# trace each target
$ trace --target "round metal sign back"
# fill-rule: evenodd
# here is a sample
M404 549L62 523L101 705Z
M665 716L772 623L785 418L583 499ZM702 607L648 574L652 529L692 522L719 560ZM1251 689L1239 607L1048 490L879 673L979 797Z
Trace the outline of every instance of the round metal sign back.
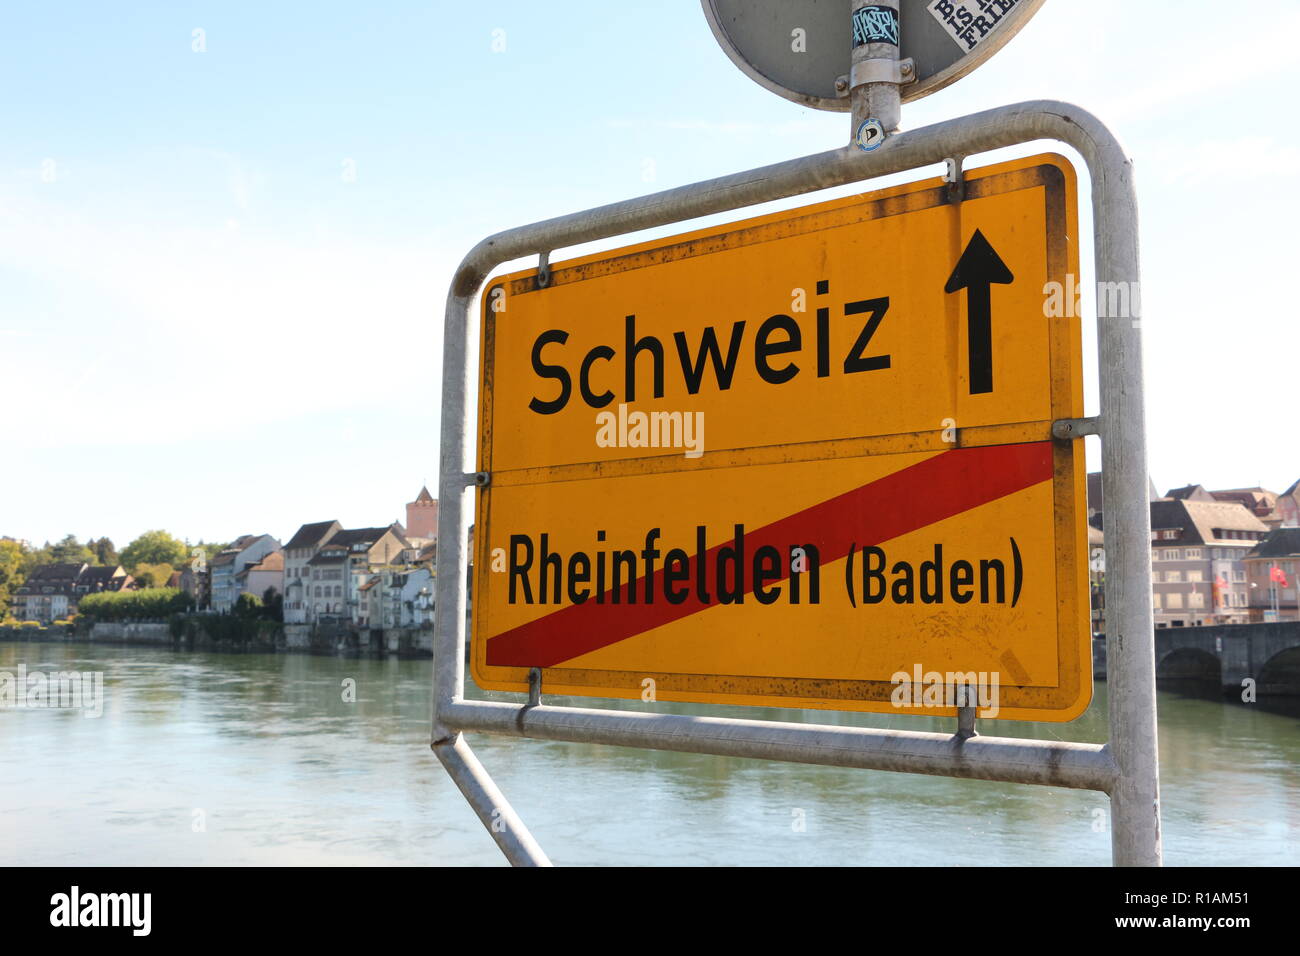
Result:
M792 101L823 110L850 111L848 80L855 25L852 16L853 0L702 0L703 10L717 40L735 64L760 85ZM900 0L897 28L901 42L899 59L913 59L915 80L900 86L901 101L910 102L947 86L974 70L1010 40L1042 5L1043 0Z

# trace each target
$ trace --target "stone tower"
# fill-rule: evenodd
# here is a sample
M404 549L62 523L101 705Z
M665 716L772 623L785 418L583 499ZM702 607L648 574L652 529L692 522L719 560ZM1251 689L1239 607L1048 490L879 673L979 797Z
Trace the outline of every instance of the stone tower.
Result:
M406 533L408 537L437 539L438 503L430 494L427 487L422 487L415 500L406 505Z

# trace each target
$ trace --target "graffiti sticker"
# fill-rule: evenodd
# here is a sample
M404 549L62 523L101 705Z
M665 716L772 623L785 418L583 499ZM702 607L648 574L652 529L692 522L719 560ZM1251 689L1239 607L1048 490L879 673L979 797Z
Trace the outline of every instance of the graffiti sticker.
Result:
M856 10L852 16L855 47L868 43L882 42L898 45L899 39L899 22L897 10L882 5L869 5Z

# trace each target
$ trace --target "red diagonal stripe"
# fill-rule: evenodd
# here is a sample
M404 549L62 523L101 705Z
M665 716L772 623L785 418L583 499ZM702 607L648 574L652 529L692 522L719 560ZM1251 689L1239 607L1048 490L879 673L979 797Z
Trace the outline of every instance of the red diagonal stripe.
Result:
M812 542L819 550L824 565L846 556L851 545L874 546L1052 478L1053 469L1051 441L950 450L744 534L747 555L768 544L786 555L789 547ZM716 600L703 604L693 587L686 602L673 605L662 598L662 566L654 572L652 585L659 599L652 603L618 604L594 602L570 605L488 639L487 660L488 665L550 667L717 605L716 559L719 548L733 543L730 538L705 552L707 590ZM644 577L636 582L632 593L644 598ZM752 575L747 575L745 593L752 591ZM695 557L691 556L691 582L695 581ZM789 562L784 562L783 580L789 573Z

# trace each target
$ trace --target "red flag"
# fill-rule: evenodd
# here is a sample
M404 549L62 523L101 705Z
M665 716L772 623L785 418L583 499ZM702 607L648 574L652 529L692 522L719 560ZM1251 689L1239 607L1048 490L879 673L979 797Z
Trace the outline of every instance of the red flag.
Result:
M1273 565L1270 570L1270 581L1280 584L1284 587L1288 585L1288 581L1284 572L1279 565Z

